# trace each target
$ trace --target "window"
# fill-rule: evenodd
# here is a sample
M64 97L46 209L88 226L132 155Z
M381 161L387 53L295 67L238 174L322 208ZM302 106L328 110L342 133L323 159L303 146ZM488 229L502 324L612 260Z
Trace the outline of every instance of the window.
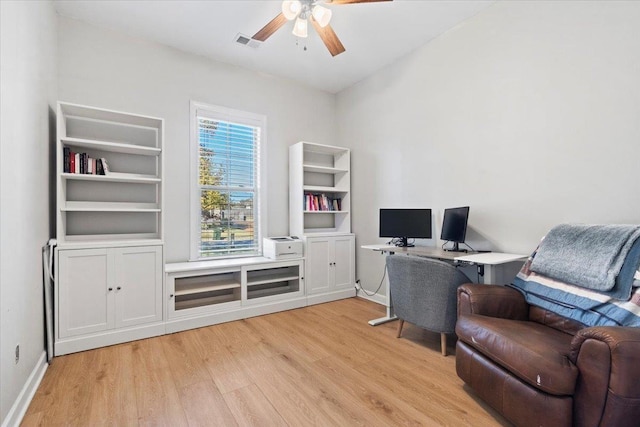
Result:
M265 221L261 211L261 177L260 153L264 146L266 118L260 115L192 102L191 107L191 185L192 212L191 227L191 260L212 258L261 255L262 225Z

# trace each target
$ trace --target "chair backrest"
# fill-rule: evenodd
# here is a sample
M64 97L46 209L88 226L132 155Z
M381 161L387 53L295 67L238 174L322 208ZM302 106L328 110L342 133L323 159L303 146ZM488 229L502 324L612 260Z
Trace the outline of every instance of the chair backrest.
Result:
M454 332L457 318L457 289L461 284L471 282L468 277L452 265L445 262L433 259L402 255L389 255L386 259L391 296L391 300L396 314L399 318L431 331L449 333Z

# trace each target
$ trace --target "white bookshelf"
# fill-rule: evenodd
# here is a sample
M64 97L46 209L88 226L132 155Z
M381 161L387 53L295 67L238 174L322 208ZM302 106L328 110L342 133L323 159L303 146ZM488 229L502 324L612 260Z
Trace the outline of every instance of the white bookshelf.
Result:
M163 280L164 272L163 241L163 119L67 103L59 102L57 107L56 180L57 201L56 218L56 264L54 353L58 355L163 334L164 330ZM110 171L103 175L73 172L65 168L65 148L74 153L85 153L87 157L106 160Z
M126 243L134 240L137 245L142 240L162 241L162 169L163 119L61 102L58 105L57 130L57 241L62 248L68 242L86 242L92 245L99 241L120 241ZM74 153L85 153L94 159L106 159L110 172L104 175L71 173L65 170L64 160L65 147Z
M301 236L305 244L305 271L307 275L306 288L307 304L316 304L355 296L355 237L351 232L350 199L350 149L307 142L300 142L290 147L289 182L290 235ZM305 202L306 194L325 195L331 199L340 199L341 205L339 210L321 210L311 209Z
M350 150L345 148L325 145L308 142L300 142L290 147L290 189L289 207L290 213L290 234L299 236L332 233L339 234L350 233L351 229L350 206ZM341 203L340 210L317 210L309 209L305 204L305 198L306 194L319 195L324 195L330 199L340 199Z

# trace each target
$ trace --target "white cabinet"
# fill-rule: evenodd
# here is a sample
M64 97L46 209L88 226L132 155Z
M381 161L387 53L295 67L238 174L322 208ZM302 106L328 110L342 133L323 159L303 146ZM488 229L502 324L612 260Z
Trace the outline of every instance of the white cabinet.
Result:
M304 141L290 146L289 183L289 234L303 238L305 242L305 262L307 294L307 303L312 304L355 296L355 236L351 233L350 200L351 196L350 183L350 150L346 148L319 144Z
M307 299L309 304L318 303L355 296L355 237L352 233L345 235L338 235L305 237L306 249L306 273Z
M113 280L110 276L110 267L109 255L107 249L87 249L83 250L58 251L57 288L58 300L56 305L58 316L57 320L58 338L73 336L103 331L113 327L115 313L113 309Z
M156 327L162 323L162 291L163 269L162 246L150 246L148 247L122 247L61 250L57 250L56 315L57 313L55 351L56 355L129 340L133 337L143 337L145 333L156 334L164 329ZM144 325L155 324L153 330L144 332ZM113 334L119 330L126 330L130 333L121 335ZM142 328L138 331L131 331L138 327Z
M113 249L114 257L115 283L115 328L121 328L128 327L162 320L162 298L163 266L162 247L157 246L153 247L130 247Z
M278 261L260 257L220 260L213 262L205 261L168 264L166 267L167 333L270 313L278 311L302 307L306 305L304 278L304 261L300 259Z
M56 218L57 259L54 315L56 320L55 347L56 355L157 335L164 332L162 299L163 271L163 140L164 124L163 119L74 104L59 102L57 107L56 186L57 199Z

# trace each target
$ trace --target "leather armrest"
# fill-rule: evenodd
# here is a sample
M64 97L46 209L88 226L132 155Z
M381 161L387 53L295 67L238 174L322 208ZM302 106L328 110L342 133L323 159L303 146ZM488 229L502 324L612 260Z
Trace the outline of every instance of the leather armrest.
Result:
M607 358L610 362L610 366L605 373L610 378L608 382L610 390L618 396L640 398L640 359L640 328L628 327L600 326L586 328L578 331L572 340L570 358L580 369L580 353L584 345L591 340L597 341L600 345L595 345L591 348L598 348L600 352L608 352Z
M578 331L571 342L570 360L577 366L579 373L576 389L574 395L575 425L589 425L595 420L600 420L599 426L633 427L637 425L637 421L640 416L640 356L640 328L622 327L590 327Z
M508 287L497 285L489 285L468 283L460 286L458 289L458 316L465 314L475 314L487 316L517 320L528 320L528 306L523 295L516 290Z

